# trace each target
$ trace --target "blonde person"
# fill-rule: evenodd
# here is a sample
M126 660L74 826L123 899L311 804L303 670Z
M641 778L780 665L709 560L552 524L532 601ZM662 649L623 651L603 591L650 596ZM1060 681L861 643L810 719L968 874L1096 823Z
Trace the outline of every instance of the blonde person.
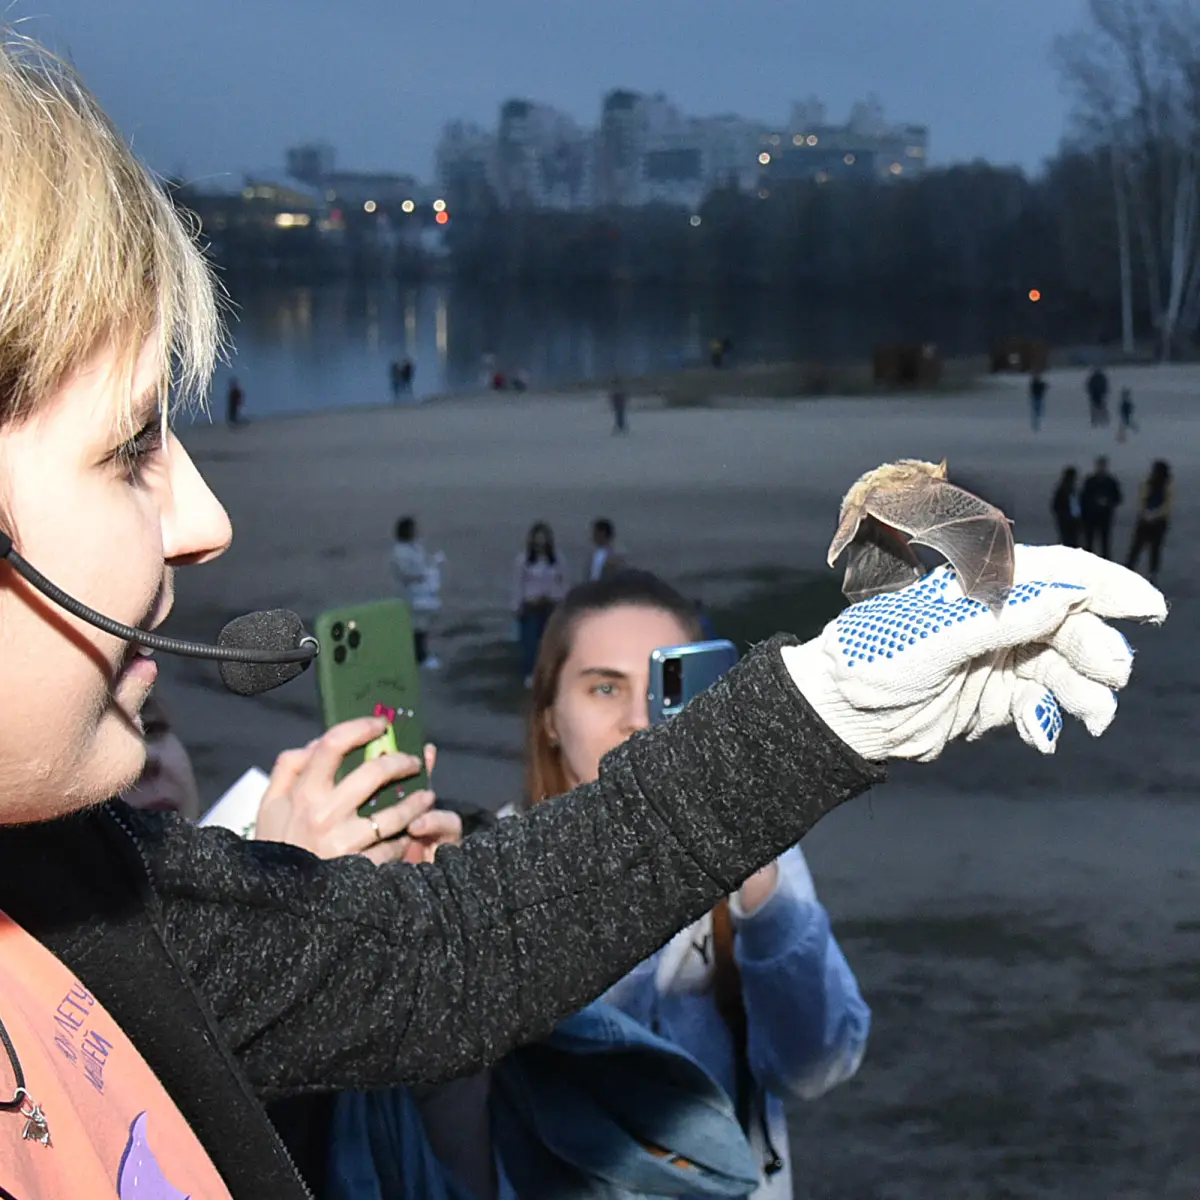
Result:
M606 757L597 782L412 866L391 808L345 827L345 856L325 862L295 847L254 841L111 800L141 773L145 755L140 712L158 672L153 658L51 605L7 564L0 568L0 1158L4 1189L21 1200L143 1195L289 1200L306 1194L261 1105L289 1095L442 1080L476 1071L575 1012L795 843L826 813L884 779L887 758L935 758L949 740L1009 724L1043 752L1055 741L1035 720L1057 693L1097 733L1111 721L1132 653L1103 617L1165 618L1161 594L1125 569L1055 547L1019 548L1017 603L979 620L943 570L895 596L853 607L811 643L775 637L668 725L632 739ZM221 332L211 276L177 213L69 69L11 33L0 54L0 520L16 551L62 588L118 620L152 629L171 612L176 570L213 560L232 540L229 520L166 421L172 403L207 391ZM948 622L899 662L843 656L838 637L864 642L887 613ZM309 750L324 762L382 735L383 719L357 721ZM420 767L404 755L371 760L380 786Z

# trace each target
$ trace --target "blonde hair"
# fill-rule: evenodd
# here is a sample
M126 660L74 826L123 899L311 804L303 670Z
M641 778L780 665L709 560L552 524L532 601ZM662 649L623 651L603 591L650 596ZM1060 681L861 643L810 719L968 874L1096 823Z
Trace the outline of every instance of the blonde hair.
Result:
M160 364L164 417L169 393L182 400L202 398L224 343L215 281L194 237L164 190L138 160L73 69L32 40L0 26L0 425L30 418L81 368L101 352L115 352L124 378L132 381L133 366L147 339L154 339ZM126 386L117 420L121 430L130 430L134 397Z

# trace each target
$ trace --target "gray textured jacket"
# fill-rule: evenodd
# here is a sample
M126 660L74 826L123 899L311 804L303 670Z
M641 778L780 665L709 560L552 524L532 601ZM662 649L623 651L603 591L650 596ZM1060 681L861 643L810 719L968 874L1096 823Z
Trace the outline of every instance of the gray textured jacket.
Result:
M828 811L882 779L883 771L856 756L815 716L786 674L778 638L759 648L670 723L635 737L605 758L599 781L440 853L432 866L377 868L360 857L323 861L293 847L255 842L116 803L60 821L0 831L0 907L59 956L103 1002L149 1063L193 1127L238 1200L303 1196L303 1188L261 1105L266 1100L332 1089L442 1080L480 1068L593 999L676 932L799 839Z

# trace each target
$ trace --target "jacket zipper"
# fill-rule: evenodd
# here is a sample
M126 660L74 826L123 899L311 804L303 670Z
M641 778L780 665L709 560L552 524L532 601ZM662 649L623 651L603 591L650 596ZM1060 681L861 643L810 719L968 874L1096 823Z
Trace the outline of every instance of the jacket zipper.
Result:
M156 904L160 904L154 885L150 861L133 830L129 827L124 818L110 807L107 813L133 845L145 870L146 885ZM264 1113L263 1118L277 1147L305 1196L310 1200L317 1199L300 1172L288 1148L271 1121ZM172 962L179 968L188 988L195 994L195 988L189 975L176 962L164 940L164 948ZM238 1084L254 1103L260 1103L238 1070L234 1076ZM156 933L162 942L162 933L156 928ZM208 1018L201 1001L201 1012Z

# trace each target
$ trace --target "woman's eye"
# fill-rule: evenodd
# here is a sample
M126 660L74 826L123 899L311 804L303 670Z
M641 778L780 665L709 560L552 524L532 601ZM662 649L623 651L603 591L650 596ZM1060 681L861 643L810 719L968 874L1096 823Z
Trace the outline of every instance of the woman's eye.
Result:
M597 684L593 689L593 694L605 697L611 697L617 694L618 688L615 683L608 682Z

